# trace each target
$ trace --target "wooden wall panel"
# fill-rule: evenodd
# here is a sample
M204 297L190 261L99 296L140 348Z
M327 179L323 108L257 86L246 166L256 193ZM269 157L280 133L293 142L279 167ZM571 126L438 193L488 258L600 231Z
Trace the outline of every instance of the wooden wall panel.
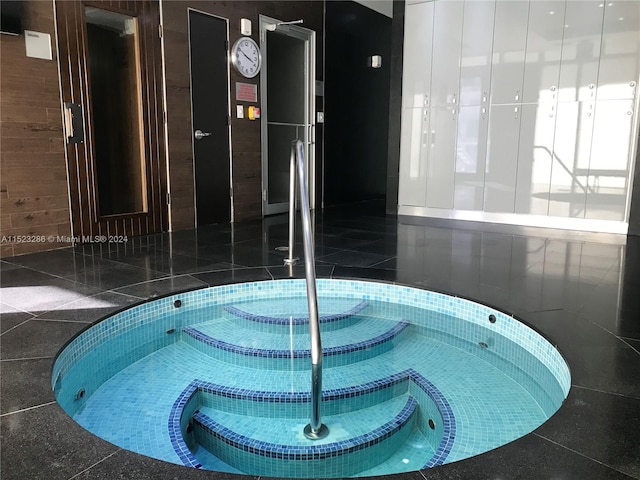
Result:
M62 127L58 73L56 54L53 2L32 1L24 4L24 29L50 34L54 59L50 61L26 57L24 36L0 35L0 69L2 73L0 81L0 171L2 179L0 198L0 209L1 213L0 234L3 240L0 250L0 256L5 257L29 252L46 250L67 246L68 242L58 242L58 236L70 237L71 233L67 180ZM17 236L54 238L54 241L23 243L12 241Z
M172 228L176 230L194 227L195 223L190 86L189 65L188 18L187 9L191 8L227 19L229 23L230 46L240 35L240 18L249 18L252 22L252 39L259 41L259 14L287 20L304 18L304 27L316 30L316 79L322 80L323 68L323 17L324 7L322 1L238 1L228 2L184 0L163 1L165 57L166 69L169 173L172 202L171 207ZM235 82L241 82L259 85L259 76L252 79L245 79L230 68L232 118L231 122L233 201L234 221L261 217L261 163L260 122L235 118ZM317 144L322 145L322 137L317 135ZM317 164L322 159L317 151Z

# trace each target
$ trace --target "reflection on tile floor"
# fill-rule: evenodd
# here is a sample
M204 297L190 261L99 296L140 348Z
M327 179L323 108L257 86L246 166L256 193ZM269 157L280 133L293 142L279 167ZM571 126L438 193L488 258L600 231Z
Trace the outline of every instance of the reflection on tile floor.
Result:
M640 479L640 238L487 224L385 216L377 204L331 209L315 215L317 275L326 278L364 278L411 285L468 297L513 313L546 335L566 356L572 371L572 391L561 410L531 435L484 455L431 470L402 475L403 480L471 478L521 478ZM225 283L305 275L300 265L291 272L281 264L287 253L275 249L288 243L287 220L284 216L130 239L126 244L98 244L3 259L0 263L0 292L1 470L3 479L180 479L226 478L231 476L187 469L127 453L85 432L68 418L53 401L48 374L54 357L67 340L100 317L138 301L181 290ZM303 256L302 243L295 243L296 256Z

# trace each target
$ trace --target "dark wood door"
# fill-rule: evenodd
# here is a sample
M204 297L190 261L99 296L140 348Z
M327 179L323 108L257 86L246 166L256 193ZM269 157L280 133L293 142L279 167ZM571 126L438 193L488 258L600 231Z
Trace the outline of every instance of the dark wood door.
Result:
M189 32L190 44L192 111L195 180L196 214L197 225L202 225L227 222L231 220L231 191L229 133L228 64L227 22L223 19L192 10L189 10Z
M136 236L168 230L166 164L164 148L161 63L158 2L146 1L56 1L60 69L65 118L73 232L76 241L82 243L100 236Z

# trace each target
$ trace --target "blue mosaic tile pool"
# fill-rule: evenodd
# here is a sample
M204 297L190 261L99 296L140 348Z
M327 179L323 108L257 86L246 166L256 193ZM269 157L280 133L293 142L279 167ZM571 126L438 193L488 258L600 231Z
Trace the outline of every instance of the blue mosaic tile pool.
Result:
M91 327L69 343L53 364L52 385L59 403L80 425L122 448L186 466L227 472L284 477L374 476L421 469L466 458L503 445L535 429L559 408L569 391L570 377L567 365L555 348L537 333L509 315L464 299L412 288L380 283L345 280L318 280L318 291L324 352L323 420L331 432L325 440L309 441L301 433L308 420L310 369L304 280L281 280L222 286L173 295L120 312Z

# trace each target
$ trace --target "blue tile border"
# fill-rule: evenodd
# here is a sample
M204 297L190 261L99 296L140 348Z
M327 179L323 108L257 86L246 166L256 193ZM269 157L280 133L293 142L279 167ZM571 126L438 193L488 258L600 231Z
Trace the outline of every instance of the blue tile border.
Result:
M234 306L225 306L224 310L238 317L252 321L266 324L285 325L300 325L308 323L310 317L296 317L292 318L284 317L278 317L259 315L244 311ZM364 300L358 304L347 312L321 316L319 318L319 323L328 323L345 319L358 314L370 304Z
M283 445L276 445L247 438L232 431L201 414L196 416L201 425L217 438L234 447L263 456L281 459L318 459L318 455L333 456L365 448L383 440L397 431L392 429L391 424L400 427L413 414L418 402L412 396L409 400L416 403L412 406L408 403L398 417L372 432L344 441L312 446L285 446L292 457L282 452ZM196 468L203 467L189 449L184 439L184 432L190 420L185 412L196 412L199 405L197 394L201 392L239 400L249 400L259 402L288 403L308 403L311 399L310 392L277 392L257 391L235 387L228 387L194 379L183 391L175 401L170 413L168 425L171 443L184 465ZM435 449L435 455L421 468L430 468L444 463L455 441L456 423L452 408L447 400L434 384L412 368L374 381L355 386L323 391L323 400L336 400L355 397L387 388L409 380L427 394L434 403L442 418L442 437ZM364 438L370 439L372 435L376 438L364 441Z
M194 327L184 327L181 332L197 340L218 349L246 356L268 358L310 358L311 354L309 349L290 350L288 349L262 349L231 344L212 337L200 331ZM390 329L386 332L373 338L356 343L333 347L323 348L323 356L330 356L346 354L369 349L392 340L410 326L407 321L398 322Z
M252 454L275 459L304 461L311 460L320 460L347 454L373 446L388 438L403 428L416 411L418 404L414 397L409 397L401 412L388 422L370 432L341 441L323 444L295 445L289 445L275 444L256 440L237 433L199 412L195 414L194 421L214 437L231 446Z

